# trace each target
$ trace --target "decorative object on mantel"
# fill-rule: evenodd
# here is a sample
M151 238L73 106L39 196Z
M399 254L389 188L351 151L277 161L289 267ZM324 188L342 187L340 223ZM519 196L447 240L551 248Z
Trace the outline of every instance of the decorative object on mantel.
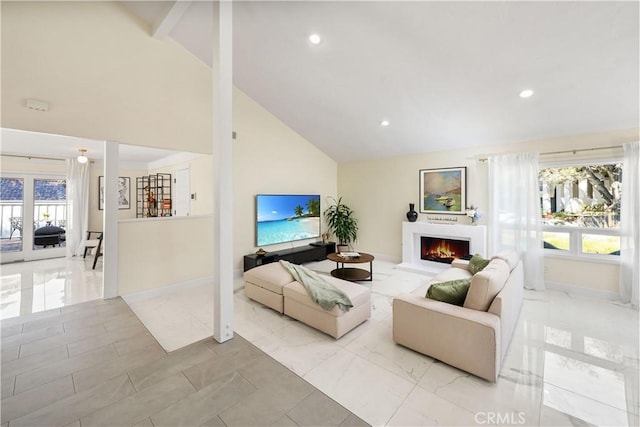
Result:
M267 253L263 248L259 248L256 252L256 255L262 256L266 254Z
M409 206L409 210L406 214L406 216L409 222L415 222L417 219L418 215L414 208L415 208L415 204L414 203L410 203Z
M439 214L443 213L459 215L465 215L464 208L466 205L466 167L457 167L455 168L429 169L423 169L419 171L420 181L420 205L419 212L428 214Z
M475 208L472 204L470 207L466 209L466 215L471 218L471 225L477 225L478 220L482 217L482 215L477 206Z
M427 220L428 223L439 224L446 224L453 225L457 223L458 221L458 217L456 216L431 216L427 217L428 221Z

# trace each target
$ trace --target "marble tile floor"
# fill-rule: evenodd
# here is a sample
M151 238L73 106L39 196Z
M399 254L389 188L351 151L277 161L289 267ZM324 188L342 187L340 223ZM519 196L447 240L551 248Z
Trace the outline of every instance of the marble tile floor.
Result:
M555 291L526 292L521 316L497 383L490 383L393 343L391 332L392 320L391 303L394 295L426 286L428 277L395 269L392 263L376 260L374 264L374 281L362 285L372 287L373 318L340 339L336 340L246 298L242 290L236 293L234 299L234 331L371 425L407 426L430 425L510 425L563 426L579 425L638 426L638 371L638 311L612 302L591 299ZM172 348L212 335L212 292L210 284L130 304L132 308L162 344ZM327 273L335 266L330 261L306 264L320 273Z
M396 270L393 264L377 259L374 263L374 282L363 284L372 288L373 314L370 320L337 341L304 325L247 299L241 290L235 294L235 331L346 408L372 425L593 425L638 426L638 312L615 303L574 296L554 291L526 293L522 314L497 384L492 384L394 344L391 338L391 299L395 294L426 286L428 277ZM209 285L190 288L144 301L131 302L131 307L153 335L168 352L213 335L212 292ZM34 298L29 296L31 286L24 286L28 296L16 302L15 291L6 293L3 285L1 316L5 318L47 306L43 297ZM73 286L65 285L70 291L68 297L55 299L57 306L67 306L77 297L93 299L90 294L79 297ZM326 261L306 265L322 273L328 273L334 265ZM15 347L3 345L3 361L15 351ZM59 326L32 333L59 333ZM34 355L35 347L25 345L25 355ZM26 280L36 281L36 267ZM3 265L2 280L4 286L6 270ZM65 273L76 279L82 276ZM35 294L48 295L40 290Z
M86 259L80 258L56 258L44 260L1 264L0 269L0 319L5 319L71 305L100 298L102 298L102 261L99 260L96 270L91 269L93 260L88 257Z
M3 427L32 426L233 426L266 425L290 426L303 425L344 426L366 426L363 421L238 335L228 342L220 344L211 339L199 341L167 354L120 297L104 301L97 300L7 319L2 322L1 337L2 350L0 423Z

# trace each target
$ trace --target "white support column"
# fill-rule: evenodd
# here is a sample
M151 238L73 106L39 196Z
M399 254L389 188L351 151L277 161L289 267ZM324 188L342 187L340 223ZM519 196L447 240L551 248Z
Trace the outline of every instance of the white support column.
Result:
M103 223L104 239L102 244L103 262L103 299L113 298L118 296L118 191L119 157L119 144L115 142L104 141L104 200Z
M232 182L232 89L233 85L232 64L232 1L224 1L214 2L213 67L212 71L213 85L213 139L212 143L214 179L213 197L214 203L213 251L214 281L214 339L220 343L233 338L233 225L232 221L233 205Z

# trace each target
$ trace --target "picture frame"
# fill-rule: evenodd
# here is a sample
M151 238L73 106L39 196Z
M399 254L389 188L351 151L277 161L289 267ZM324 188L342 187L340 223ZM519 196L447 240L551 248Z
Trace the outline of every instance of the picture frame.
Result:
M121 210L127 209L131 209L131 198L130 177L118 177L118 189L119 193L118 202L118 209ZM98 191L98 210L104 210L104 176L99 176Z
M419 205L420 213L431 214L445 214L464 215L466 211L466 167L456 167L452 168L428 169L421 169L419 172L420 201Z

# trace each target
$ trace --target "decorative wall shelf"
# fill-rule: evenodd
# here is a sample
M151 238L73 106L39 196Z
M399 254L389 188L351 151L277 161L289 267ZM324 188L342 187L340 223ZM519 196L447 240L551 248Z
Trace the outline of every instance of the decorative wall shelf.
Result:
M152 174L152 175L136 177L136 218L157 217L165 217L172 216L172 178L171 174L165 173Z

